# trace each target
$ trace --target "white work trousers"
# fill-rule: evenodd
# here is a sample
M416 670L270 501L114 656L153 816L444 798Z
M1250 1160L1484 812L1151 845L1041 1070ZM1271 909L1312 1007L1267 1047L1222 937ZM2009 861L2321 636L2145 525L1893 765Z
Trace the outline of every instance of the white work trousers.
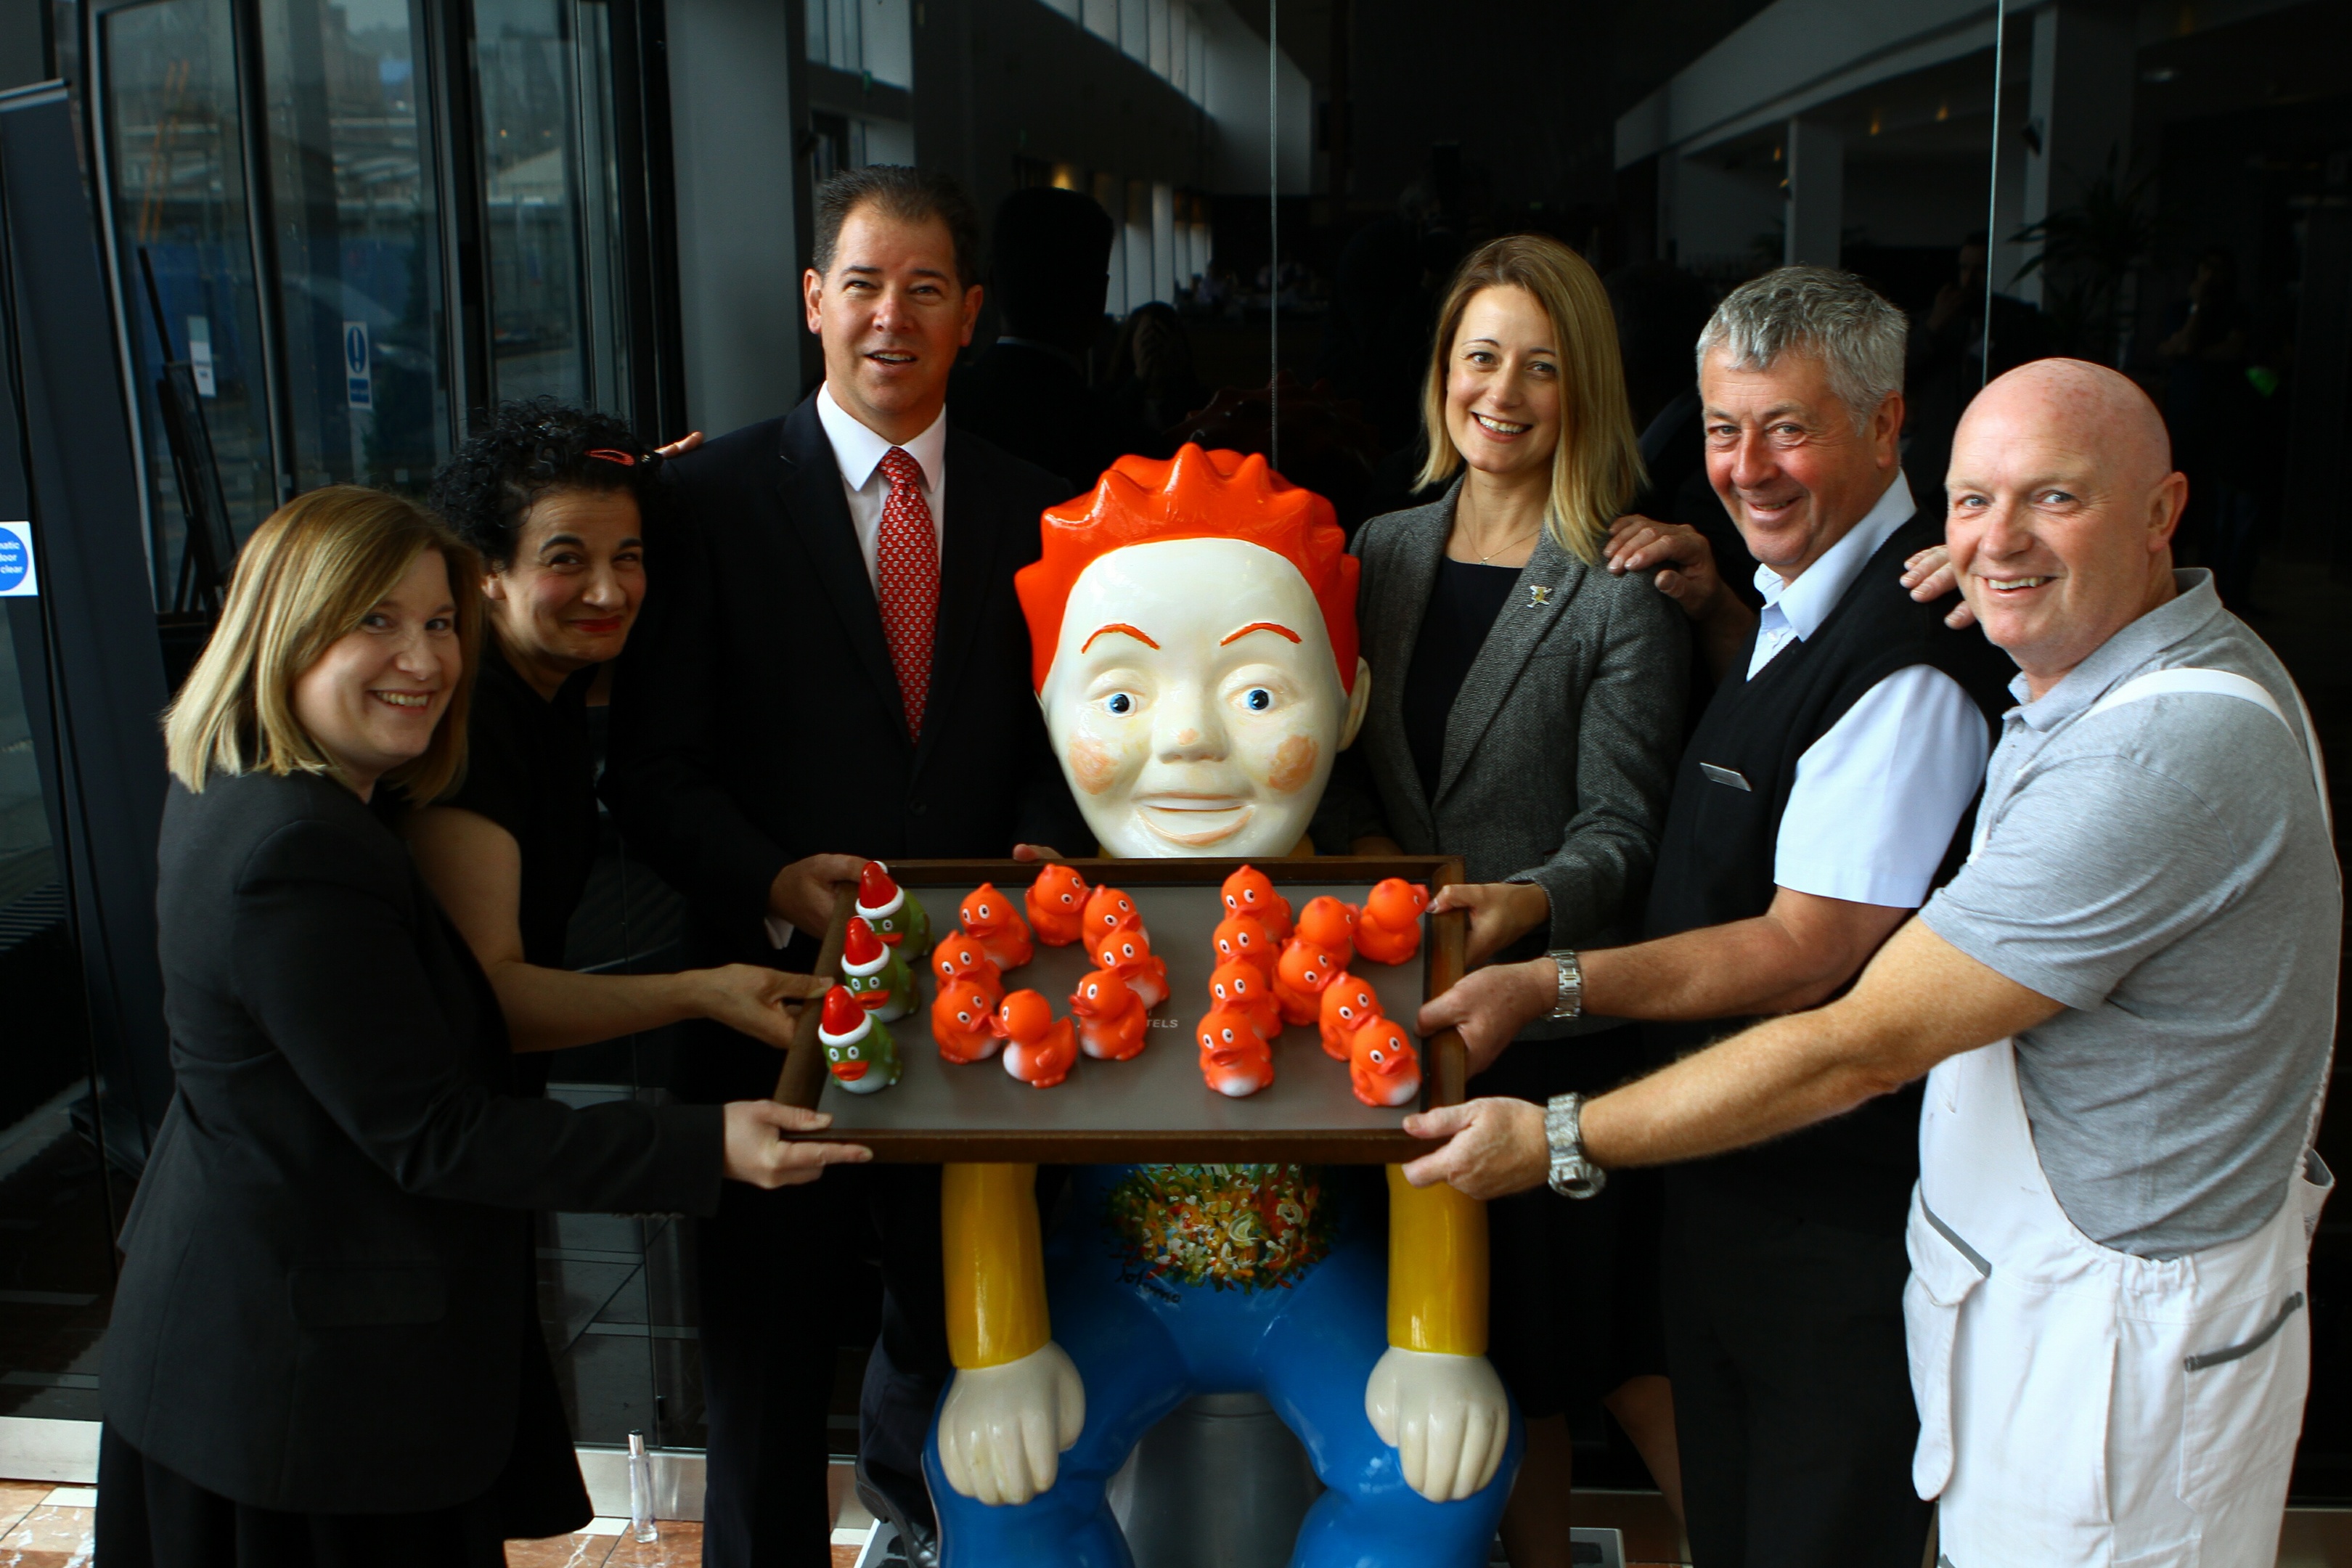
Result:
M1939 1499L1939 1562L1958 1568L2272 1568L2309 1375L2306 1252L2333 1178L2308 1148L2282 1208L2250 1237L2168 1260L2137 1257L2099 1246L2073 1226L2055 1198L2035 1150L2017 1081L2013 1047L2004 1040L1942 1062L1927 1080L1921 1168L1906 1238L1914 1272L1905 1293L1908 1355L1921 1426L1913 1475L1919 1496Z

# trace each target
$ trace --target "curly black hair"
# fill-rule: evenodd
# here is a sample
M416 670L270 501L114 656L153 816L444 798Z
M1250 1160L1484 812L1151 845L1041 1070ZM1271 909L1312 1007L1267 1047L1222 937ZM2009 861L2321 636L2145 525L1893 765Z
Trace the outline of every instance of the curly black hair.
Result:
M550 396L501 404L487 422L434 474L427 501L495 572L510 564L523 519L536 500L555 490L628 491L637 502L641 518L650 526L661 489L656 478L663 460L616 416L568 405Z

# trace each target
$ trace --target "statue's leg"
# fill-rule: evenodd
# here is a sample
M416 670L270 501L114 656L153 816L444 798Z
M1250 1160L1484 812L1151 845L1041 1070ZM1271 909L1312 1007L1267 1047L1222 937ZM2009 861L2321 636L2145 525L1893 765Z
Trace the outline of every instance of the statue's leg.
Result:
M952 1490L940 1468L935 1422L925 1449L925 1475L941 1522L942 1568L1131 1568L1131 1559L1106 1499L1106 1486L1143 1434L1190 1393L1184 1360L1169 1331L1129 1288L1108 1278L1073 1281L1059 1259L1049 1259L1049 1300L1055 1342L1070 1356L1081 1377L1086 1395L1085 1424L1077 1442L1060 1457L1055 1486L1022 1506L991 1507Z
M1293 1292L1293 1299L1262 1342L1257 1356L1267 1397L1306 1446L1327 1492L1316 1502L1299 1533L1291 1568L1483 1568L1519 1461L1522 1437L1515 1406L1508 1450L1494 1479L1480 1492L1465 1500L1435 1505L1412 1490L1403 1479L1397 1451L1375 1434L1364 1409L1365 1383L1386 1347L1386 1247L1370 1226L1342 1242Z

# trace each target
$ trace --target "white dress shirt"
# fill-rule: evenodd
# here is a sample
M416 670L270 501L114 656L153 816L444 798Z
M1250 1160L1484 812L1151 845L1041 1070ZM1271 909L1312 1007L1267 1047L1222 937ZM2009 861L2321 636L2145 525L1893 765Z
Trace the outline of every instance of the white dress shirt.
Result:
M1958 823L1983 778L1991 742L1984 714L1955 679L1929 665L1914 665L1893 672L1871 688L1801 755L1776 839L1774 880L1779 887L1822 897L1906 910L1923 904ZM1759 567L1755 581L1766 600L1746 679L1752 680L1778 654L1817 631L1873 555L1916 510L1906 479L1899 471L1881 499L1848 533L1793 581L1785 582L1769 567Z
M878 595L878 532L890 486L879 465L893 445L862 424L835 401L828 383L817 395L817 413L838 468L869 580ZM923 472L923 489L944 563L945 408L924 432L901 445Z

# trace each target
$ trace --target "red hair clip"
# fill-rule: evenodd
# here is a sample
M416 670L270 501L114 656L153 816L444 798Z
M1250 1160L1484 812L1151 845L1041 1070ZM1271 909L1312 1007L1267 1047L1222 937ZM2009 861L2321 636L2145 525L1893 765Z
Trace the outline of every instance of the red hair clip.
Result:
M637 460L635 456L619 450L607 448L587 450L585 457L609 461L625 467L635 467Z

